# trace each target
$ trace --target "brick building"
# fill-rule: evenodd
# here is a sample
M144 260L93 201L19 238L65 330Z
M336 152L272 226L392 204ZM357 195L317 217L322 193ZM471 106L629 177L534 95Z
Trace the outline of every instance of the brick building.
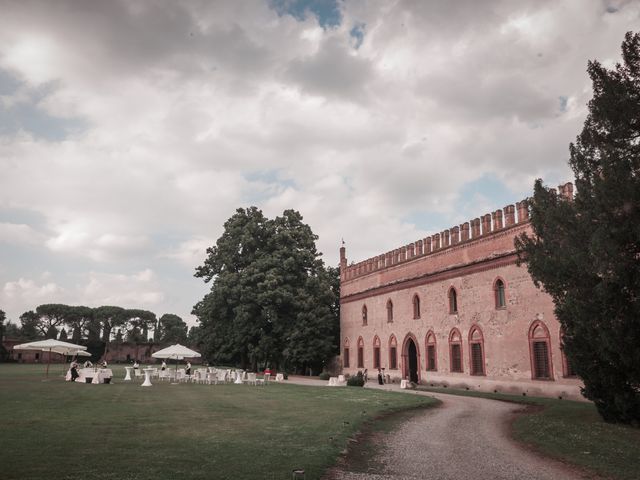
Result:
M340 250L341 280L341 359L343 371L352 374L365 368L374 373L381 367L391 377L407 379L424 384L509 393L580 398L581 381L574 375L561 349L561 328L553 313L553 302L547 294L534 286L525 266L517 267L514 239L523 232L531 233L527 204L523 201L365 261L348 265L344 246ZM573 195L573 186L569 183L558 188L567 198Z

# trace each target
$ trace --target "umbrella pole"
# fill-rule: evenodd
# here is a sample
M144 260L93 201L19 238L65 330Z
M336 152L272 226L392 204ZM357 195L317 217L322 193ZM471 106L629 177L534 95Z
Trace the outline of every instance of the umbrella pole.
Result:
M51 348L49 348L48 363L47 362L46 372L46 376L48 379L49 365L50 367L51 355Z

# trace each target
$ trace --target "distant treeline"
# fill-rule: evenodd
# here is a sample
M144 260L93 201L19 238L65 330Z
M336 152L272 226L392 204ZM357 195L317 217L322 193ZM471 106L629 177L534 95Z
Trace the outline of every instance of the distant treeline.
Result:
M140 309L128 309L117 306L103 306L95 308L83 306L73 306L62 304L43 304L32 310L23 313L20 317L21 326L7 321L5 313L0 309L0 336L28 341L46 338L55 338L76 343L101 342L107 344L111 341L121 342L146 343L150 341L158 343L187 343L188 333L196 336L196 328L192 328L192 332L188 332L188 327L181 317L174 314L164 314L159 318L151 311Z

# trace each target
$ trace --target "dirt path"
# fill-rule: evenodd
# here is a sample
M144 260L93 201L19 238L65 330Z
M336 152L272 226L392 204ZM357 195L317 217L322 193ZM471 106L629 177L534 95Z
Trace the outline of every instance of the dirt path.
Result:
M483 479L502 480L522 479L531 480L569 480L590 478L559 462L543 457L525 449L510 439L508 428L508 423L514 413L523 406L493 400L432 393L420 392L415 394L424 394L438 398L443 402L441 406L418 413L399 428L383 437L379 455L376 461L383 466L378 474L367 474L344 471L335 472L335 478L345 480L368 479L422 479L455 480Z

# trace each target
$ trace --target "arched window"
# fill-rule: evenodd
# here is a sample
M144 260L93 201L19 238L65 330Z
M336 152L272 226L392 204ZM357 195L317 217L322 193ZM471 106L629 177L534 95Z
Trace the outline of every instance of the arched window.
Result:
M397 341L395 336L391 335L389 342L389 369L393 370L397 369Z
M449 306L449 312L450 314L454 314L458 312L457 293L454 287L450 287L448 294Z
M486 375L485 368L484 344L482 332L478 326L473 326L470 331L469 336L470 367L471 375Z
M367 306L365 305L363 305L362 310L362 325L365 326L368 324L368 315Z
M545 324L539 321L535 321L531 326L529 330L529 338L532 378L540 380L553 380L553 373L549 331Z
M349 357L350 351L350 346L349 339L345 337L343 348L343 368L350 368L350 355Z
M415 319L419 319L421 315L420 310L420 299L419 297L416 293L413 297L413 318Z
M358 340L357 357L357 368L364 368L364 342L361 336Z
M564 332L561 328L560 335L560 343L562 355L563 367L563 377L575 377L577 376L573 368L571 363L567 357L564 348Z
M393 304L391 300L388 300L386 307L387 311L387 322L393 322Z
M450 333L449 338L450 360L450 372L463 372L462 346L462 342L460 333L457 328L453 328Z
M494 284L494 289L495 307L496 309L505 308L506 306L505 284L501 279L497 279Z
M381 368L380 355L380 340L377 334L374 338L373 345L373 369L377 369Z
M437 356L436 339L432 330L427 333L425 344L426 342L426 362L427 360L426 369L428 371L437 371Z

